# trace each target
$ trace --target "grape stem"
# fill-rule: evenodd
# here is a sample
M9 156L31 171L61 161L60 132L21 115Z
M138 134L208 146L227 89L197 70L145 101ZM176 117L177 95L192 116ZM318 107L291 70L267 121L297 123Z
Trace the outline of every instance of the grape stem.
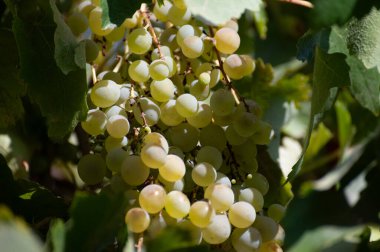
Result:
M148 14L149 14L149 10L147 4L143 3L141 6L140 11L146 24L148 25L148 28L153 38L153 41L157 48L159 56L161 59L165 56L162 54L161 47L161 46L156 34L153 27L149 17Z
M116 73L119 72L119 71L121 67L123 62L123 58L119 55L116 56L116 57L118 60L117 64L115 66L112 71Z
M143 242L144 239L143 234L140 234L138 240L137 244L135 245L137 252L142 252Z
M286 2L291 3L297 5L304 6L302 7L312 8L314 7L313 4L307 1L303 0L279 0L282 2Z

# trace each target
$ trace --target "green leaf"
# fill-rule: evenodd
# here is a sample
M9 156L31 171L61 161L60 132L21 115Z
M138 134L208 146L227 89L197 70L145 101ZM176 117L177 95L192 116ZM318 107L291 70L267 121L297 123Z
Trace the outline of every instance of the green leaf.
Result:
M264 2L261 2L260 6L258 11L253 11L252 13L257 31L258 35L259 35L260 39L266 39L267 35L267 31L268 29L267 25L268 21L268 16L266 10Z
M19 59L15 39L11 31L3 29L0 29L0 77L0 128L7 128L15 124L17 120L21 118L24 112L24 109L22 103L21 98L25 93L25 86L19 77Z
M342 151L349 144L352 138L354 131L354 129L352 125L352 121L351 117L350 112L347 107L344 103L338 100L335 104L335 108L337 119L338 132L338 136L340 148Z
M111 24L115 24L119 26L124 22L126 18L128 18L132 17L135 12L140 9L140 7L143 2L139 0L100 0L102 9L103 9L102 18L102 27L104 28ZM161 4L163 4L163 1L161 1Z
M66 235L65 230L65 226L64 222L60 219L56 219L51 222L49 231L48 236L48 242L50 246L51 251L54 252L64 252L65 250L65 237Z
M315 157L318 153L328 142L333 136L332 132L322 123L320 123L317 128L313 131L310 137L310 143L307 150L305 154L305 160L310 160Z
M123 195L115 195L102 192L98 195L93 195L82 192L77 192L71 205L70 214L71 218L67 223L66 229L67 227L65 251L100 251L106 247L114 243L115 237L117 236L119 229L125 227L124 217L126 202Z
M39 10L38 15L22 17L16 15L22 7L21 2L13 0L8 0L7 3L11 8L14 15L13 29L19 52L21 67L21 76L28 84L28 94L32 100L38 104L43 116L47 117L48 131L49 137L57 140L61 139L70 133L79 121L85 117L87 110L86 97L87 91L86 74L85 69L81 69L73 71L65 75L56 63L55 56L55 47L54 40L56 25L53 19L53 15L51 7L47 1L40 0L35 3L35 6L30 6ZM71 57L76 57L73 53Z
M243 12L247 9L253 11L259 11L262 0L240 0L238 3L234 1L226 0L186 0L187 7L196 18L202 21L212 25L217 25L222 24L232 18L239 18Z

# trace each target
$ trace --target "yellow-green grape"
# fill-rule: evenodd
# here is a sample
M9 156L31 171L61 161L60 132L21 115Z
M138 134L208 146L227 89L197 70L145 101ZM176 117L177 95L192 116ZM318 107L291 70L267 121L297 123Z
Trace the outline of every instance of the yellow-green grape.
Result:
M211 222L207 227L202 230L202 236L204 241L210 244L218 244L222 243L228 239L231 233L231 227L230 223L226 214L217 214L219 215L215 215Z
M136 121L142 125L144 124L142 117L142 112L144 112L144 116L148 125L148 126L152 126L156 124L159 121L160 117L160 109L156 103L155 103L150 99L146 97L144 97L139 99L140 106L136 104L133 105L133 111ZM140 107L141 106L142 110L141 112Z
M149 67L149 72L152 79L155 80L159 81L163 80L168 77L169 73L169 68L167 64L164 60L158 59L152 62Z
M210 83L211 78L210 73L206 72L201 72L203 73L199 74L198 78L199 82L203 85L208 86Z
M193 168L192 173L192 178L195 184L204 187L208 186L215 182L217 174L216 170L215 169L211 164L204 162L200 163L199 163Z
M119 172L124 161L129 155L126 151L120 148L115 148L113 149L107 153L106 158L106 162L108 169L112 171L113 172Z
M166 78L160 81L156 80L153 81L150 86L150 91L152 96L156 101L161 102L166 102L174 98L176 89L172 81L171 80Z
M251 138L255 144L260 145L268 145L270 142L270 138L272 130L272 128L270 124L262 121L259 121L259 127L258 131L254 133L251 137Z
M180 44L181 48L183 46L183 42L185 38L192 36L199 36L200 34L197 29L193 26L188 24L181 26L178 31L176 36L176 40L179 46Z
M78 12L76 12L72 14L67 18L67 24L70 28L74 35L77 36L86 31L88 27L88 20L85 14Z
M210 93L210 89L208 85L206 84L205 86L201 81L197 80L195 80L191 82L189 90L192 95L199 101L203 101L207 99L209 97Z
M181 158L182 159L186 158L185 157L185 154L183 152L179 147L175 146L171 146L169 149L169 154L173 154Z
M195 128L187 123L182 123L178 125L169 129L168 134L171 141L173 145L178 147L185 152L188 152L195 148L198 142L199 138L199 129Z
M228 215L230 222L232 225L238 228L247 228L252 225L256 218L256 213L254 207L250 204L246 202L242 201L239 201L235 203L229 208Z
M286 208L283 206L279 204L273 204L269 206L268 211L268 217L269 217L276 221L276 222L280 222L284 216L286 211Z
M159 181L163 184L166 191L183 191L184 187L184 179L181 179L174 182L170 182L166 180L159 175L158 177Z
M126 223L129 230L134 233L141 233L145 231L149 226L150 222L150 217L148 213L144 209L136 207L137 208L131 208L127 213L125 217L125 223Z
M98 80L100 79L105 80L111 80L118 84L124 83L123 82L123 80L120 74L120 73L115 72L111 71L105 71L98 75ZM102 76L101 79L99 76Z
M140 193L139 198L139 203L141 207L151 214L155 214L159 212L164 208L165 202L166 192L164 188L160 185L154 184L150 184L143 188Z
M134 30L128 35L128 36L127 40L129 49L132 53L139 54L144 54L149 51L152 45L152 37L149 33L145 28L139 28Z
M117 102L115 103L120 107L122 107L124 113L126 111L125 108L125 104L131 96L131 85L129 84L121 84L120 87L120 96ZM139 94L135 91L133 91L133 97L137 97L138 95Z
M90 11L96 7L91 1L87 0L80 2L77 7L79 12L82 13L87 16L89 15Z
M101 134L105 131L107 123L107 118L104 112L100 110L96 109L91 109L93 110L89 110L87 116L86 120L81 122L81 125L85 132L91 135L96 136Z
M248 252L257 251L260 247L262 242L261 240L261 236L258 230L252 227L250 227L246 229L242 229L238 228L234 229L231 235L231 242L233 247L236 251L243 252Z
M212 184L206 188L204 195L204 197L210 200L212 206L213 206L216 211L227 211L234 202L234 194L231 188L223 184Z
M215 41L215 45L218 51L219 51L225 54L231 54L233 53L239 48L240 44L240 38L238 34L235 30L232 29L227 27L223 27L216 32L214 37Z
M221 75L221 71L218 69L213 69L210 74L210 81L209 85L211 89L212 88L216 86L220 80Z
M103 158L100 154L87 154L81 158L78 164L78 172L79 176L86 184L90 185L94 185L99 183L102 182L104 177L106 173L106 164Z
M119 138L114 138L110 136L108 136L105 141L105 148L107 152L108 152L115 148L121 148L127 145L128 143L128 139L127 137Z
M272 240L274 241L280 245L283 245L285 237L285 232L284 228L280 225L278 225L278 231L274 239Z
M177 219L181 219L188 215L190 208L190 202L187 196L183 193L179 191L172 191L166 195L165 200L165 209L169 216L170 216Z
M135 28L138 24L138 20L139 16L141 16L139 12L140 11L136 11L132 16L133 17L127 18L125 19L121 26L126 28L127 29L131 29Z
M139 156L133 155L127 157L122 164L120 172L122 177L126 183L132 186L137 186L145 182L145 180L149 177L150 169L149 167L144 164Z
M235 31L236 32L238 32L239 27L237 21L233 20L228 20L224 25L223 23L223 27L226 27L231 29Z
M95 60L98 56L100 51L98 45L92 40L87 39L82 41L86 42L85 43L86 63L90 63Z
M198 245L201 243L202 239L202 233L201 229L192 224L188 219L183 219L179 221L177 225L178 228L184 230L188 232L190 236L190 240L191 244Z
M127 118L121 115L113 115L108 119L107 126L107 131L109 134L111 136L115 138L121 138L123 137L129 132L130 126L129 122Z
M269 190L269 183L265 176L260 173L254 173L250 179L245 180L244 184L248 187L253 187L260 191L263 196L265 196Z
M213 111L216 115L223 116L230 114L234 111L235 107L235 100L230 90L223 89L219 89L213 93L210 100L210 106Z
M150 237L154 238L158 236L167 226L173 226L177 224L176 222L177 220L169 216L166 212L167 211L162 210L161 212L154 217L153 218L147 230L147 233L148 231Z
M214 123L218 125L223 127L225 126L229 126L233 122L236 117L236 110L233 110L235 111L225 116L221 116L217 115L214 113L213 115Z
M176 101L174 100L170 100L165 103L163 103L160 105L161 115L160 119L165 125L170 126L176 126L183 122L185 119L185 118L178 114L178 113L175 107Z
M165 137L159 133L155 132L153 132L146 135L145 135L143 140L145 145L151 145L149 144L157 145L164 149L165 153L168 154L169 150L169 146L167 141Z
M128 69L128 73L131 79L137 82L145 82L150 79L149 69L149 65L146 61L142 60L137 60L133 62L132 63Z
M172 57L173 55L171 50L168 46L162 45L161 44L160 49L156 48L151 52L151 60L153 61L161 58L159 51L165 57Z
M268 242L263 242L258 252L283 252L281 246L274 241L266 241Z
M182 45L180 45L183 53L185 56L191 59L193 59L197 58L202 55L204 48L203 40L200 37L196 36L189 36L183 40Z
M187 7L185 0L173 0L173 4L177 7L181 9L186 9Z
M102 108L110 107L116 103L120 96L120 89L119 85L114 82L110 80L102 80L95 83L95 84L92 89L90 94L91 100L94 104L95 105Z
M217 59L217 55L215 51L214 50L214 44L212 40L208 39L206 40L204 40L204 50L202 56L203 59L208 62L211 62Z
M122 178L119 173L114 173L116 174L113 174L110 180L110 186L113 191L119 193L125 193L128 189L129 191L130 186L126 184Z
M192 223L196 226L202 228L204 228L208 226L211 222L215 215L215 211L214 209L209 202L203 201L196 201L191 205L189 213L189 218Z
M205 104L199 104L198 110L194 116L188 117L186 118L189 124L192 126L196 128L203 128L210 124L212 120L212 111L209 105L204 103Z
M165 22L168 20L168 16L169 10L172 6L172 4L170 1L164 0L164 4L162 5L158 5L160 4L156 3L153 9L153 12L157 19L163 22Z
M207 126L201 129L200 131L200 135L199 139L202 146L212 146L220 150L221 151L223 151L226 146L226 142L227 144L225 133L223 129L218 125L212 123Z
M238 134L232 125L229 125L226 129L225 133L226 137L227 140L229 144L234 145L240 145L247 141L247 138L242 136Z
M224 174L220 172L217 172L217 176L215 182L215 184L223 184L229 187L230 188L232 187L231 180Z
M125 32L126 32L126 28L122 26L118 27L116 27L116 28L112 30L112 32L107 35L106 34L106 39L110 41L118 41L124 38Z
M99 36L105 36L112 32L112 31L116 26L117 25L111 24L106 25L108 26L102 27L102 17L103 11L100 7L96 7L90 11L89 16L88 23L89 21L89 26L94 34L98 35Z
M259 130L259 120L254 114L247 112L242 112L244 113L239 113L236 117L232 125L237 133L241 136L244 137L249 137Z
M247 55L240 55L241 59L242 57L245 63L245 71L244 75L247 76L251 75L255 69L255 63L253 59L252 60L251 56Z
M203 146L198 152L195 159L198 163L205 162L209 163L210 164L217 170L220 168L223 162L223 158L221 153L217 148L210 146Z
M174 182L183 178L186 172L186 168L183 160L177 156L176 155L168 154L166 158L165 164L159 167L159 173L161 177L170 182Z
M168 77L173 77L177 72L177 64L174 59L170 56L165 56L161 59L164 61L165 61L169 69L169 73Z
M190 117L195 115L198 109L198 102L196 98L193 95L189 94L181 94L176 100L176 109L179 114L184 117Z
M147 144L141 149L140 156L141 158L145 165L146 165L151 168L158 168L165 164L167 156L166 152L161 146L153 144Z
M278 232L279 226L274 220L268 217L258 215L256 218L255 222L253 223L253 227L255 227L260 233L262 237L262 241L265 242L273 240Z
M226 73L231 79L238 80L244 77L249 75L254 71L255 65L253 61L250 57L246 55L242 55L232 54L227 57L224 62L223 67L223 68Z
M191 12L187 9L181 9L174 5L172 5L169 9L167 16L169 21L175 25L177 26L181 26L186 24L190 21L191 17Z
M239 201L244 201L249 203L255 208L256 212L258 212L262 210L264 205L264 200L263 196L260 191L255 188L251 187L250 187L248 188L247 188L240 190L239 197Z
M168 46L172 51L175 51L178 47L177 40L176 42L176 37L177 29L174 27L170 27L172 28L165 29L161 35L159 39L162 45Z

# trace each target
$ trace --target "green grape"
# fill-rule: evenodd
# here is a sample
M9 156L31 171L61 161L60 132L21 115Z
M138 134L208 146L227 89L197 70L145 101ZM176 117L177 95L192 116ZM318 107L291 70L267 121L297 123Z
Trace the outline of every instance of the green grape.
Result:
M167 64L164 60L158 59L152 62L149 67L149 73L152 79L154 80L161 81L168 77L169 75L169 68Z
M231 242L233 247L236 251L243 252L248 252L257 251L260 247L262 242L261 240L261 236L258 230L252 227L250 227L246 229L242 229L238 228L234 229L231 235Z
M187 196L183 193L179 191L172 191L166 195L165 200L165 209L169 216L170 216L177 219L181 219L188 215L190 208L190 202Z
M215 41L215 45L218 51L219 51L225 54L231 54L233 53L239 48L240 44L240 38L238 34L235 30L232 29L227 27L223 27L216 32L214 37Z
M170 154L168 155L167 156L166 161L163 165L159 167L159 173L161 177L170 182L174 182L183 178L186 172L186 168L183 160L177 156L175 155Z
M204 195L204 197L210 200L211 204L216 211L227 211L234 202L234 194L231 188L223 184L212 184L206 188Z
M121 115L113 115L108 119L107 126L107 131L109 134L111 136L115 138L121 138L123 137L129 132L130 126L129 122L127 118Z
M179 114L184 117L190 117L195 115L198 109L198 104L197 100L193 95L189 94L181 94L176 100L176 109L178 113Z
M236 117L232 125L237 133L241 136L244 137L249 137L259 130L259 120L254 114L247 112L242 112L244 113L239 113Z
M112 178L110 180L110 186L113 191L117 193L125 193L130 187L126 184L122 178L119 173L115 173L117 174L113 174ZM131 191L133 191L132 189Z
M66 21L68 26L69 26L74 35L77 36L86 31L88 27L88 21L87 17L83 13L78 12L71 14Z
M182 26L181 26L178 31L176 37L177 44L181 46L181 47L183 46L183 42L185 38L192 36L198 36L200 35L199 30L198 30L194 27L191 25L187 24Z
M177 29L173 27L172 26L171 28L164 30L160 37L160 41L162 45L168 46L172 51L175 51L178 47L177 40L176 42L176 37Z
M250 137L255 144L260 145L268 145L270 142L270 138L272 130L272 128L270 124L262 121L259 121L259 128L257 132L256 132Z
M143 138L144 144L149 145L154 144L152 145L157 145L164 149L165 153L168 154L169 150L169 146L167 141L165 137L159 133L155 132L153 132L144 136L144 140Z
M188 123L192 126L196 128L203 128L210 124L212 120L212 111L209 105L204 103L202 104L200 103L198 107L198 110L194 116L188 117L187 118Z
M132 31L127 38L128 46L131 52L137 54L144 54L148 52L152 45L152 41L153 41L152 37L149 33L145 28L139 28Z
M127 146L128 142L128 138L127 137L119 138L114 138L110 136L108 136L105 141L105 148L107 152L108 152L115 148L121 148L125 146Z
M164 208L165 202L166 193L164 188L162 186L155 184L150 184L143 188L140 193L139 198L139 203L141 207L149 213L151 214L155 214L159 212Z
M187 7L185 0L173 0L173 4L177 7L181 9L186 9Z
M150 224L147 230L150 236L154 238L158 236L167 226L174 225L176 224L176 219L175 219L171 217L163 210L152 219Z
M219 215L215 215L210 224L205 228L202 231L203 240L208 243L211 244L218 244L222 243L228 239L231 233L231 226L227 217L226 214L217 214Z
M141 159L144 163L146 165L151 168L158 168L165 164L167 156L166 152L161 146L153 144L145 144L141 151L140 155Z
M172 81L171 80L166 78L167 79L159 80L161 81L155 80L153 81L150 86L150 91L152 96L156 101L163 102L168 102L169 100L174 98L176 89Z
M82 13L86 16L88 16L91 10L92 10L96 7L90 0L86 0L81 2L80 2L77 7L79 12Z
M86 184L90 185L94 185L102 182L104 177L106 173L106 164L103 158L100 154L87 154L81 158L78 164L78 172L79 176Z
M274 241L266 241L268 242L263 242L258 252L283 252L283 251L279 244L278 244Z
M112 32L105 36L108 41L114 41L112 42L118 41L124 38L126 32L126 28L122 26L118 27L116 27Z
M98 46L95 41L88 39L84 39L86 40L83 40L85 44L86 62L89 63L93 62L98 56L100 51Z
M231 113L225 116L221 116L217 115L214 113L213 115L214 123L222 127L231 125L234 120L236 117L236 109Z
M158 5L160 4L156 3L153 9L153 12L157 19L161 21L161 22L165 22L168 21L168 16L169 10L172 6L171 2L166 0L164 0L164 4L162 5Z
M250 179L245 180L244 184L248 187L253 187L260 191L263 196L265 196L269 190L269 183L265 176L260 173L254 173Z
M215 215L215 211L214 209L209 202L203 201L195 201L191 206L189 212L189 218L192 223L196 226L200 228L204 228L208 226L211 222Z
M287 209L283 206L279 204L273 204L269 206L268 211L268 217L272 218L274 221L279 222L281 221L285 214L286 210Z
M220 168L223 162L223 158L221 153L217 148L210 146L203 146L198 152L195 159L198 163L205 162L209 163L210 164L217 170Z
M208 86L210 83L211 78L210 73L206 72L201 72L203 73L199 74L198 79L201 84L205 86Z
M188 152L195 148L198 142L199 136L199 130L193 127L187 123L182 123L169 129L168 134L169 134L169 138L174 146L181 148L184 152Z
M131 96L131 85L129 84L122 84L120 87L120 95L119 100L115 103L118 105L122 107L123 107L123 111L125 112L125 104ZM137 97L138 95L139 94L135 91L133 91L133 97Z
M201 146L212 146L220 150L221 151L223 151L226 146L226 142L227 143L224 130L219 126L215 124L212 123L200 130L200 136L199 138Z
M125 27L127 29L131 29L135 28L138 24L138 19L140 19L141 13L140 15L139 11L137 11L131 16L133 17L127 18L125 19L121 26Z
M117 26L111 23L107 25L104 27L102 27L102 19L103 11L100 7L96 7L90 11L88 20L89 24L89 26L94 34L98 35L99 36L105 36L112 32L112 30Z
M172 182L170 182L166 180L159 174L158 176L158 180L163 184L166 191L183 191L184 187L184 180L182 179Z
M208 74L213 69L213 65L212 64L208 62L203 62L205 63L202 63L194 69L192 70L195 71L195 75L199 78L202 73Z
M238 163L242 166L250 166L258 168L257 167L257 160L256 158L257 154L257 150L256 146L252 141L248 139L244 144L232 146L232 150ZM256 171L250 171L250 173L254 172Z
M143 111L141 111L139 106L137 104L133 105L133 111L136 121L142 125L144 124L141 113L144 112L144 115L148 125L149 126L155 125L159 120L160 118L160 109L157 104L156 104L150 99L146 97L142 97L144 98L140 98L138 102L139 102L141 107Z
M215 169L211 164L204 162L200 163L199 163L193 168L192 173L192 178L195 184L204 187L208 186L215 182L217 174L216 170Z
M237 113L245 112L246 110L246 106L248 106L248 110L247 111L252 113L259 118L262 117L263 112L259 104L253 100L249 99L246 99L245 102L245 104L241 103L239 104Z
M210 81L209 85L211 89L212 88L216 86L220 80L221 76L221 71L218 69L213 69L210 74Z
M178 222L177 227L188 232L190 235L190 240L191 244L198 245L201 243L202 239L202 233L201 229L192 224L189 220L185 219L182 219L182 220Z
M228 56L225 60L223 64L223 68L226 73L231 79L238 80L246 76L250 75L253 71L255 67L253 60L248 56L244 55L241 55L233 54Z
M112 171L113 172L119 172L124 161L129 155L126 151L120 148L114 148L107 153L106 158L106 162L108 169Z
M231 126L228 126L225 132L226 138L229 144L234 145L240 145L246 142L247 140L247 138L243 137L237 133L233 126L229 125Z
M206 85L198 80L193 80L195 81L191 82L189 90L192 95L199 101L203 101L207 99L209 97L210 93L210 89L208 85Z
M235 203L229 208L228 215L230 222L232 225L238 228L247 228L253 224L256 218L256 213L254 207L250 204L244 201L239 201Z
M113 81L118 84L120 84L124 81L123 80L121 76L120 73L115 72L111 71L104 71L98 75L98 80L109 80Z
M272 240L274 241L280 245L283 245L285 237L285 231L281 225L278 225L278 231L274 239Z
M87 116L86 121L82 121L81 124L82 127L85 132L91 135L96 136L101 134L105 131L107 123L107 118L106 114L102 111L97 109L91 109L93 110L89 110Z
M185 118L178 114L178 113L175 107L176 101L174 100L170 100L160 105L161 115L160 119L165 125L170 126L176 126L183 122L185 119Z
M151 52L151 60L153 61L161 58L159 51L165 57L173 57L172 51L171 50L168 46L162 45L161 44L160 49L156 48Z
M138 60L136 61L135 61L130 65L128 69L128 73L131 79L137 82L145 82L150 79L149 67L148 63L146 61L142 60Z
M256 218L255 222L253 223L253 227L255 227L260 233L262 237L262 241L265 242L273 240L278 232L279 226L274 220L268 217L258 215Z
M127 225L128 229L132 232L137 233L141 233L145 231L148 227L150 223L150 217L148 213L144 209L136 207L137 208L131 208L127 213L125 217L125 222Z
M225 116L232 113L235 109L235 100L230 90L223 89L219 89L213 93L210 100L210 106L213 111L216 115L223 116Z
M90 94L91 100L94 104L95 105L102 108L110 107L116 103L120 96L120 89L119 85L114 82L110 80L102 80L95 83L95 84L92 89Z
M165 56L161 59L164 61L165 61L169 69L169 73L168 77L173 77L177 72L177 64L174 59L170 56Z
M122 177L127 184L133 186L137 186L145 182L145 181L149 176L150 171L149 167L144 164L139 156L132 155L125 158L123 163L122 164L120 172Z
M238 27L238 22L234 20L230 19L232 20L228 20L224 25L223 23L223 27L226 27L231 29L235 31L236 32L238 32L239 26Z
M231 180L224 174L220 172L217 172L217 176L215 182L215 184L223 184L229 187L230 188L232 187Z
M185 56L191 59L193 59L197 58L202 55L204 48L203 40L200 37L196 36L189 36L183 40L182 45L180 45L183 53Z
M263 196L260 191L255 188L251 187L250 187L248 188L247 188L240 190L239 197L239 201L244 201L249 203L254 207L256 212L258 212L262 210L264 205L264 200Z
M214 50L214 44L212 40L208 39L206 40L204 40L204 50L202 56L203 59L208 62L213 62L211 61L217 60L217 55L215 51Z
M245 64L245 71L244 75L247 76L251 75L255 69L255 63L251 57L252 56L246 55L242 55L239 57L243 58L243 60Z
M172 5L169 9L167 16L169 21L175 25L177 26L181 26L186 24L190 21L191 17L191 12L187 9L181 9L174 5Z

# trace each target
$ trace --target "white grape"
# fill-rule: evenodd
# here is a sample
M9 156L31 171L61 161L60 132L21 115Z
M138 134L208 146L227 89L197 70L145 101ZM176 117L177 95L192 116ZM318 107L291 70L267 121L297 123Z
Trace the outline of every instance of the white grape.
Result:
M211 164L204 162L200 163L199 163L193 168L192 173L192 178L195 183L197 185L205 187L210 185L215 182L217 174L216 170L215 169Z
M247 228L251 225L252 225L256 218L256 212L253 206L250 204L244 201L239 201L235 203L229 208L228 215L230 222L232 225L238 228Z
M210 244L218 244L222 243L228 239L231 233L231 226L227 217L225 214L217 214L219 215L215 215L211 222L207 227L202 230L202 234L204 241L205 241Z
M142 184L149 176L150 171L149 167L144 164L139 156L133 155L126 158L125 158L122 164L120 172L122 177L126 183L130 185L135 186Z
M150 217L149 215L144 209L140 208L131 208L127 213L125 217L125 223L126 223L129 230L135 233L141 233L145 231L148 227L150 223Z
M140 193L139 198L139 202L140 206L150 214L154 214L159 212L164 208L165 202L166 193L165 189L161 186L156 184L150 184L143 188Z
M166 195L165 202L165 209L169 215L170 216L177 219L181 219L188 215L190 208L190 202L186 195L183 193L179 191L172 191Z

